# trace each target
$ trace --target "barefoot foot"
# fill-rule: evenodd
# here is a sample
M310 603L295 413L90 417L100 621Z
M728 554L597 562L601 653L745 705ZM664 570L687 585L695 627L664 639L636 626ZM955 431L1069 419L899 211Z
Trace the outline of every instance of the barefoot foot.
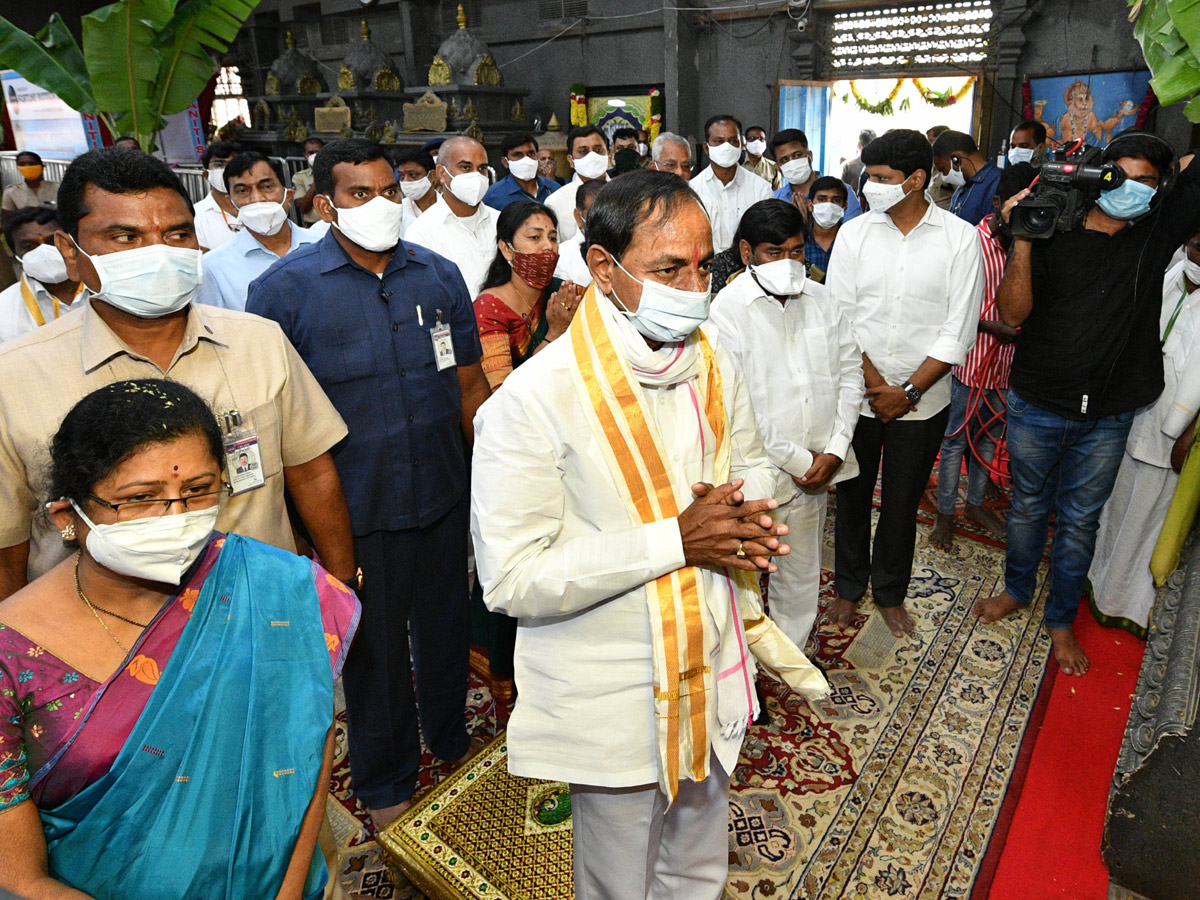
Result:
M890 607L880 607L879 611L886 625L897 638L913 634L915 630L915 623L902 603L900 606Z
M1002 536L1006 530L1004 522L993 512L981 506L967 504L964 511L966 519L994 536Z
M844 629L850 626L854 618L858 613L857 604L839 597L833 603L827 610L826 617L830 622L840 629Z
M999 595L977 600L973 606L972 613L983 623L993 623L1023 608L1006 592Z
M392 806L376 809L368 809L374 829L377 833L384 830L411 807L412 803L411 799Z
M953 522L954 516L938 513L934 526L930 533L928 540L929 545L944 551L950 550L953 542Z
M1090 663L1086 655L1076 639L1071 628L1048 628L1053 647L1053 652L1061 670L1068 675L1082 676L1089 670Z

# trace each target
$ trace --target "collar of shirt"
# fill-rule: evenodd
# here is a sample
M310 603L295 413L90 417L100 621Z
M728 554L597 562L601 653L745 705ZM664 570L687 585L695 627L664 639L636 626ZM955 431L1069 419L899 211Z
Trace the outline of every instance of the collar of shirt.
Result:
M379 275L364 268L354 261L337 240L332 227L319 241L320 269L321 274L326 274L344 266L357 269L368 274L374 279L379 280ZM410 250L401 240L397 245L383 272L385 279L391 272L405 267L410 259L416 256L415 250ZM433 211L432 206L429 211Z
M711 181L720 190L734 190L738 188L754 174L741 165L735 165L733 178L726 184L721 181L710 164L696 177L705 181Z
M996 168L994 163L990 159L986 161L984 166L979 168L972 177L965 179L965 184L975 184L980 183L988 176L990 171Z
M427 210L426 214L434 217L436 221L441 221L445 223L455 222L474 235L477 231L479 225L491 209L481 200L474 212L468 217L459 217L450 207L443 196L440 195L434 205Z
M268 255L273 261L281 258L262 244L248 228L243 228L231 239L230 244L240 256L250 256L256 254ZM291 252L305 244L317 242L321 239L321 235L313 236L309 234L309 229L302 228L290 220L284 224L290 229L290 243L287 253Z
M733 299L737 299L743 306L748 308L760 300L776 305L785 310L789 310L807 300L814 300L812 287L813 283L807 280L801 292L794 296L789 297L782 303L775 297L767 293L755 279L752 271L748 268L728 285L734 292Z
M113 358L122 354L141 359L146 358L131 349L115 334L94 309L93 301L90 297L84 308L81 338L81 359L84 372L89 373ZM193 303L189 305L186 328L178 350L175 355L175 360L191 351L201 339L223 346L228 346L227 342L221 338L198 304Z
M943 210L934 203L926 192L927 209L919 222L909 233L910 234L927 225L938 227L943 225L942 217L950 214ZM884 224L893 230L899 232L900 230L891 217L886 211L870 210L868 221Z
M539 175L534 178L536 194L532 195L525 191L511 173L496 183L494 188L510 196L537 199L537 195L541 195L543 191L549 192L550 188L545 179Z

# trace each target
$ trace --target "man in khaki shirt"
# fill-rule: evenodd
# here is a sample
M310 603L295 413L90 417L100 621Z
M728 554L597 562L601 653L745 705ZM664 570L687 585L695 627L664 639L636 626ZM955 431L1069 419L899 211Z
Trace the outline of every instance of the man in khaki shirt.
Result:
M182 382L209 400L223 425L226 411L240 410L244 431L255 431L264 483L234 494L223 507L217 527L293 551L295 546L284 498L286 488L325 565L337 577L351 581L355 568L348 510L329 450L348 434L344 423L277 324L254 315L191 304L186 286L187 253L174 254L165 278L150 265L134 280L117 271L102 282L97 270L107 255L157 246L198 250L190 205L180 182L164 163L144 154L111 148L81 155L68 170L60 191L58 246L66 261L70 278L83 281L96 295L81 309L0 348L0 549L0 598L6 597L68 555L61 539L44 515L50 440L68 410L89 391L107 383L130 378L168 378Z
M15 210L29 206L55 206L59 184L53 182L45 181L43 177L43 164L39 155L30 151L25 151L17 155L17 166L23 180L4 189L3 197L0 201L0 209L5 220Z

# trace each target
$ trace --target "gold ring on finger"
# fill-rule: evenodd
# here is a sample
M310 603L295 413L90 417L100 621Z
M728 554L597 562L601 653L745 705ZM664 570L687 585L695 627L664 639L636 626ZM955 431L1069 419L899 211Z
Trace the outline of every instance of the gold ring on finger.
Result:
M747 556L743 546L743 542L739 541L739 545L738 549L735 554L737 558L741 559L745 559Z

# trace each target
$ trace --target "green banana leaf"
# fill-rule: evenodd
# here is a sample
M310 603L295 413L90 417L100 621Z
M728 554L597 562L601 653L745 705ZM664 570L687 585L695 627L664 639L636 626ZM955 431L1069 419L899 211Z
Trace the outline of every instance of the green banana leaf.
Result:
M226 51L260 0L184 0L163 33L161 46L162 64L158 79L155 104L157 116L171 115L186 109L205 87L215 70L214 63L207 50Z
M1172 0L1166 4L1167 11L1175 30L1188 47L1194 64L1200 65L1200 0Z
M94 114L100 111L83 60L83 54L56 12L45 27L34 37L0 16L0 68L9 68L40 87L56 94L67 104L80 112Z
M1168 2L1164 0L1151 0L1143 4L1134 27L1134 33L1142 48L1144 57L1152 73L1151 85L1161 104L1165 106L1190 97L1200 91L1200 56L1193 52L1176 27ZM1191 4L1195 0L1180 0L1178 16L1196 16L1195 10L1189 14L1183 7L1183 3Z
M83 53L99 107L112 115L118 132L130 132L138 136L144 148L165 124L156 113L154 97L162 61L159 45L160 33L171 20L175 11L175 0L120 0L82 18Z

